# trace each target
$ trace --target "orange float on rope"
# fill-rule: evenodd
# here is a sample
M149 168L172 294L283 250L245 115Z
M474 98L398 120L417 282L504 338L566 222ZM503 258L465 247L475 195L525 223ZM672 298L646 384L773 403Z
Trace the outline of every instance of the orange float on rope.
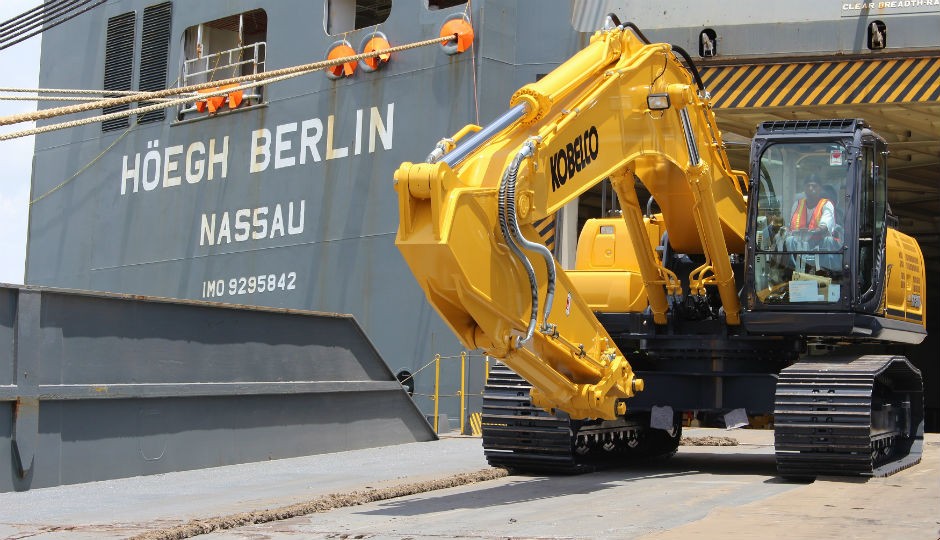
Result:
M363 49L363 53L369 53L390 48L391 47L388 41L382 36L376 35L367 42ZM363 60L373 71L379 68L380 63L388 62L390 58L390 53L385 53L374 57L364 58Z
M242 103L244 99L244 95L243 90L238 90L233 92L232 92L227 95L227 103L230 109L235 109L239 107Z
M462 53L470 47L474 39L474 34L472 26L468 21L462 18L456 18L448 21L442 26L440 33L440 37L444 38L450 36L457 35L456 46L456 53Z
M357 61L350 61L327 68L332 75L336 77L344 76L351 76L355 72ZM339 44L329 51L327 59L329 60L356 55L355 51L349 44Z
M239 90L225 95L207 97L206 99L197 101L195 105L198 112L208 112L213 115L227 103L230 109L235 109L240 105L243 99L243 91ZM197 93L206 94L231 88L236 88L238 84L226 84L218 87L205 89L197 91Z

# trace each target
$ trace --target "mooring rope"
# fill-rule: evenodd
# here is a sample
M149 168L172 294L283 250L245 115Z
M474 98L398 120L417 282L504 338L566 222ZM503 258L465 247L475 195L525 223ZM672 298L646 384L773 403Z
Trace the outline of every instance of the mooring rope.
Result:
M39 94L46 93L66 94L87 95L98 95L102 96L107 95L115 96L136 95L139 91L104 90L88 89L59 89L37 88L6 88L0 87L0 92L11 93L35 93Z
M197 101L210 97L227 94L239 89L248 88L279 81L287 78L342 64L430 45L457 39L458 35L454 34L376 51L316 62L265 72L164 90L149 92L140 92L122 97L95 101L81 104L48 109L4 117L0 118L0 126L47 119L59 116L84 112L130 103L151 101L162 98L216 88L220 86L255 81L255 83L178 100L171 100L158 105L130 110L130 114L145 112L192 101ZM5 134L0 140L6 140L80 125L67 122L62 124ZM96 120L115 118L110 115L103 115Z
M291 72L277 77L266 78L260 81L254 81L239 86L202 94L198 96L189 96L177 99L172 99L148 106L135 108L97 116L18 131L6 134L0 136L0 141L2 141L64 129L126 117L136 114L142 114L217 96L223 96L235 92L277 82L309 73L311 70Z
M28 96L6 95L0 95L0 101L46 101L85 102L98 100L101 98L93 97L69 96ZM159 102L164 101L169 101L170 98L160 98L149 101L155 101Z

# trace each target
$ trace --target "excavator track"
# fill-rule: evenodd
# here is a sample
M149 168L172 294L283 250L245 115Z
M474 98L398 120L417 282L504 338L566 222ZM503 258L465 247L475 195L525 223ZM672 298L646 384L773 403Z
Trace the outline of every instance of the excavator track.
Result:
M775 444L778 473L786 477L812 477L822 475L861 476L887 476L921 461L923 434L923 403L921 374L903 356L872 356L853 358L801 361L781 371L777 384L775 408Z
M505 365L497 362L490 369L484 392L482 408L482 432L485 455L490 465L516 470L570 474L589 472L591 468L577 462L575 455L570 420L551 415L539 408L532 406L530 397L531 385Z
M519 471L555 474L579 474L605 467L674 454L681 438L681 425L677 421L675 429L670 432L649 428L648 414L640 413L635 417L610 422L590 421L573 421L566 417L552 415L532 405L530 397L531 385L505 365L498 362L491 366L483 397L482 418L483 444L486 458L490 465Z

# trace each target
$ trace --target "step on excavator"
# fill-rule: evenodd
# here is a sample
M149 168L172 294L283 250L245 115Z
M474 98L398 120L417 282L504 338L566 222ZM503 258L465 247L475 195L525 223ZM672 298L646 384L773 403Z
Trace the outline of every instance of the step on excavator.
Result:
M887 201L887 143L861 119L775 121L760 123L751 142L750 172L732 170L706 91L689 55L679 47L650 42L636 26L611 17L582 50L535 83L524 86L511 97L509 110L484 127L470 125L438 143L423 163L403 163L394 175L401 219L395 242L430 302L464 345L497 359L485 386L483 405L483 447L489 463L519 471L571 473L674 453L680 443L684 411L721 413L743 409L747 415L773 415L778 473L786 478L825 475L886 475L919 462L923 437L923 387L920 372L903 356L884 354L886 343L918 344L925 338L925 262L916 241L898 230ZM609 181L619 201L619 215L589 219L581 230L574 269L563 269L534 226L603 181ZM641 206L638 188L651 197Z

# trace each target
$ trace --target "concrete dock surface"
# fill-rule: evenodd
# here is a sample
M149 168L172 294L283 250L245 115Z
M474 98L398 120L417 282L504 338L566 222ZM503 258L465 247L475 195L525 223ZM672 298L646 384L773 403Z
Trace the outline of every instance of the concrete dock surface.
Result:
M684 446L670 459L575 476L507 475L486 465L479 438L447 436L437 441L175 473L0 494L0 538L21 539L98 538L178 538L195 535L205 538L439 539L444 538L645 539L654 540L699 538L940 539L940 434L927 434L922 463L887 478L819 478L812 482L790 482L775 476L772 430L687 429L687 437L733 437L738 446Z

